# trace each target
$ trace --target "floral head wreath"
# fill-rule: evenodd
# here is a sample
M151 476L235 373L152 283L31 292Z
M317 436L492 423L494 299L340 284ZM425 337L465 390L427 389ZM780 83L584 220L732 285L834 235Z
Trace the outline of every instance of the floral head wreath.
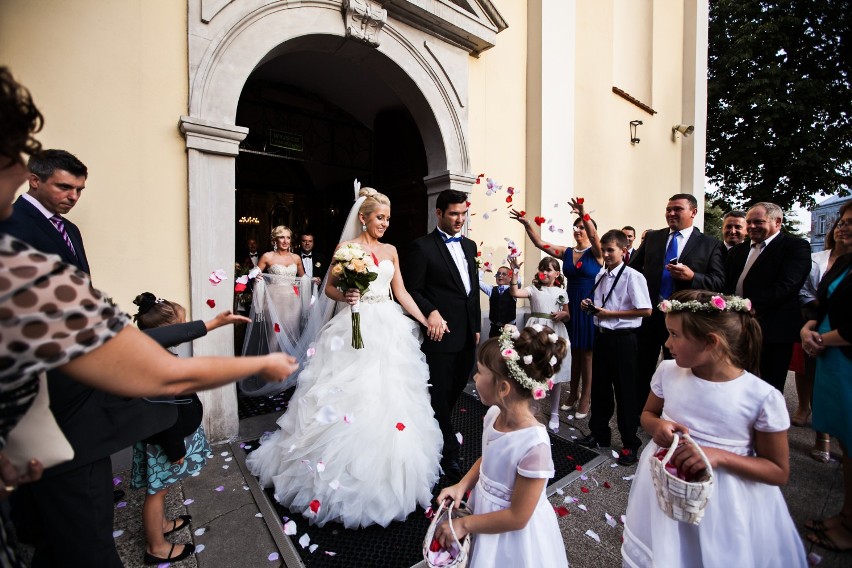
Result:
M534 399L538 400L542 399L546 396L546 392L553 387L553 382L551 378L544 382L534 381L520 366L518 362L522 358L515 348L513 341L519 337L520 333L517 327L508 323L503 328L498 340L501 350L501 354L507 366L510 376L524 388L531 391ZM532 363L532 355L525 355L523 358L524 363L528 365ZM551 365L555 365L554 356L551 360Z
M658 306L661 312L666 313L670 313L682 311L703 312L722 312L726 311L747 312L751 312L752 308L752 304L749 299L736 296L731 296L725 297L718 295L714 295L709 300L704 302L696 300L682 302L675 300L663 300Z

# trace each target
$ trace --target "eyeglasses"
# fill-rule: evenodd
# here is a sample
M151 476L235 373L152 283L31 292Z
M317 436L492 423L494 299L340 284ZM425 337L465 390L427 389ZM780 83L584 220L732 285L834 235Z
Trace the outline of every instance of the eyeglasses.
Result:
M847 227L852 228L852 221L846 221L840 220L842 221L838 221L836 225L836 229L840 229L847 228Z
M496 275L498 277L504 277L509 275L509 273L507 272L497 272Z

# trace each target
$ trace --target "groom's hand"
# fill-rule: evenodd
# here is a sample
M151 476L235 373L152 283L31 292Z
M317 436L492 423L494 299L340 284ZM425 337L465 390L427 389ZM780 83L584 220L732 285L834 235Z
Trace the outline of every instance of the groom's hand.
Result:
M437 310L433 310L427 319L427 334L430 339L437 342L442 340L444 333L449 333L449 330L445 321Z

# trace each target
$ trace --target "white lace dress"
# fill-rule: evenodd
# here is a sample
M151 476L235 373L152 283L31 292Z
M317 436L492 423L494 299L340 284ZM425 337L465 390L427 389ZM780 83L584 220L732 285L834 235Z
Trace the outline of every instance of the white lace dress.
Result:
M428 388L429 371L420 348L419 326L403 314L401 307L390 299L389 286L395 269L392 261L382 260L377 268L379 275L360 302L361 328L365 348L357 350L351 347L351 312L348 305L324 326L317 339L314 353L300 376L288 410L278 421L280 429L261 441L261 446L247 457L248 466L264 487L274 486L276 501L321 526L330 521L342 522L348 529L375 524L386 526L392 521L405 519L418 505L429 507L433 488L439 477L439 464L443 440L430 404Z
M471 495L469 504L476 515L503 510L510 506L516 475L539 479L548 479L554 475L554 470L549 437L543 426L534 426L510 432L500 432L494 428L494 423L501 410L494 405L487 412L484 420L482 442L483 452L479 479ZM472 537L471 568L510 567L515 568L568 568L568 563L565 546L559 528L556 514L547 499L543 488L531 518L525 527L518 530L495 534L476 534Z
M779 487L744 479L720 467L714 470L714 488L700 524L696 526L671 520L658 507L648 459L660 449L652 440L641 454L629 496L622 549L623 565L633 567L657 566L800 567L807 566L803 545ZM663 417L688 427L693 438L699 445L724 449L740 455L754 455L754 431L775 432L788 430L790 422L784 399L780 392L754 375L747 373L731 381L716 383L697 378L690 370L678 367L674 361L662 361L652 380L651 388L656 395L664 399Z

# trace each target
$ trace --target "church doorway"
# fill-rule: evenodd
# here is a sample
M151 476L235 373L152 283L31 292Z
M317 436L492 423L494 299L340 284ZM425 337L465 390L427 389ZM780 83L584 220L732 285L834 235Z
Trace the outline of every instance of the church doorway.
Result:
M429 171L421 135L408 109L381 77L351 61L320 52L296 51L274 57L258 67L249 77L242 91L236 113L236 124L248 128L248 135L240 144L235 163L235 257L242 262L247 239L257 239L261 253L271 248L269 233L275 225L287 225L297 237L307 232L314 235L316 252L328 259L335 246L354 198L353 181L358 178L362 186L372 186L392 199L392 221L384 241L395 245L403 256L411 240L426 233L428 216L425 178Z

